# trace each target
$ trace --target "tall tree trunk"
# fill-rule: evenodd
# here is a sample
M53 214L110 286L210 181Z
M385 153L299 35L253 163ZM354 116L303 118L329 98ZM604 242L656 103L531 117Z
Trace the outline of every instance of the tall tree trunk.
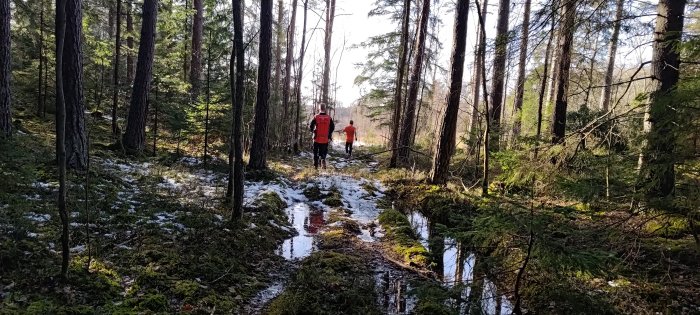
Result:
M140 154L144 150L145 144L146 108L148 93L150 89L154 54L157 16L157 0L145 0L143 5L142 14L142 23L136 72L132 92L131 99L126 128L123 138L123 143L125 148L128 152Z
M550 24L550 29L549 36L546 48L542 75L539 92L537 117L536 134L536 144L534 153L534 157L537 158L539 150L540 140L542 131L543 111L546 90L550 65L550 60L553 54L552 50L553 40L555 37L555 27L556 23L554 20L556 16L556 11L552 10L552 18Z
M250 156L249 167L254 170L261 170L266 169L267 145L268 139L270 90L271 60L272 15L273 5L272 0L261 0L259 43L259 51L258 80L255 111L255 115L253 135Z
M134 39L133 35L134 31L133 26L133 16L132 18L133 10L133 0L127 0L126 17L126 25L127 39L126 37L127 47L126 61L127 69L127 76L126 78L128 87L134 79L134 43Z
M62 63L63 90L66 114L65 123L66 166L71 169L83 170L87 169L87 143L84 114L85 110L82 75L83 65L82 45L81 41L82 33L82 0L65 0L65 15L66 19Z
M478 156L478 150L476 150L479 140L478 141L479 135L477 131L477 127L479 120L479 110L481 86L484 79L485 75L482 71L484 67L481 63L481 55L485 54L486 48L486 42L481 40L481 23L478 23L477 35L478 33L477 45L475 50L474 67L473 71L474 71L472 86L473 86L472 103L472 109L469 128L470 134L469 140L470 146L470 151L476 152ZM488 5L488 0L484 0L481 14L480 21L486 22Z
M590 35L595 37L593 44L593 51L590 60L588 70L588 85L584 94L584 100L583 105L591 108L589 104L591 92L594 86L593 81L595 70L596 63L596 59L598 54L599 36L592 34Z
M612 83L615 65L619 36L624 10L624 0L617 0L615 19L613 22L613 32L610 39L609 49L608 50L607 67L605 75L605 79L600 101L600 107L603 111L607 112L609 109L612 87Z
M154 94L155 92L154 102L153 100L154 109L153 130L153 156L157 156L157 150L158 130L158 123L159 115L158 117L159 111L158 104L159 100L158 96L158 86L156 83Z
M211 87L210 83L211 79L211 59L212 57L211 52L212 40L211 31L209 31L209 43L207 49L206 79L206 85L205 108L205 118L204 141L204 148L203 161L204 165L207 165L208 159L209 133L210 117L210 105Z
M294 56L294 44L295 28L297 8L297 0L292 0L292 9L287 37L287 41L285 61L285 67L283 91L283 117L282 126L289 126L289 109L291 82L291 75ZM283 134L285 145L290 145L288 134L292 130L283 129Z
M202 50L203 26L203 0L193 0L193 7L195 11L192 26L192 48L191 53L190 74L191 94L192 100L196 102L200 92L200 85L202 66L201 56Z
M521 44L519 56L519 66L516 87L516 91L513 116L514 120L513 133L513 139L517 138L520 134L521 128L521 112L523 104L525 85L525 75L527 59L529 39L529 22L531 10L531 0L526 0L524 6L525 6L524 11L521 38Z
M70 258L69 244L70 240L68 217L66 205L66 190L67 190L66 177L65 127L66 109L64 98L63 81L63 50L66 27L66 14L65 10L66 6L65 0L56 0L55 26L56 54L55 80L56 94L56 154L59 177L58 211L60 216L62 232L61 237L62 262L61 267L61 278L66 281Z
M653 89L647 111L645 115L644 130L646 134L644 147L639 159L640 183L650 183L643 189L648 197L657 198L662 198L673 194L675 186L675 160L674 151L677 137L676 133L677 115L676 102L673 98L673 91L679 80L680 54L676 47L682 38L686 0L660 0L658 5L652 63Z
M189 24L190 23L189 14L185 14L184 28L183 33L184 33L183 50L183 64L182 73L183 77L182 80L188 83L188 72L190 72L190 62L189 64L191 52L189 49L189 38L191 31ZM185 11L189 11L189 6L190 0L185 0Z
M451 56L451 64L450 85L446 100L446 106L441 127L439 136L436 138L437 144L430 177L433 184L444 184L447 179L448 170L450 161L455 149L455 143L457 122L460 102L466 45L467 27L469 8L469 0L458 0L457 4L454 31L453 46Z
M416 41L412 59L413 63L410 74L408 90L408 98L404 112L404 116L399 136L398 160L400 164L407 165L410 154L410 145L413 133L415 115L415 111L422 70L424 56L426 32L430 14L430 0L422 0L421 12L417 29Z
M300 118L301 106L301 85L303 74L303 63L305 55L306 34L307 24L308 4L308 0L304 0L304 11L302 35L302 39L300 44L300 48L299 63L295 90L296 96L296 108L295 129L294 133L295 141L295 152L299 152L301 144L300 124L301 124Z
M119 78L119 66L121 55L120 56L121 44L121 0L116 0L116 21L115 19L116 26L115 45L113 71L113 87L111 119L112 135L115 140L119 135L120 131L117 120L118 98L120 89Z
M483 91L484 111L486 114L484 115L485 121L485 128L483 136L484 142L483 150L484 154L481 185L482 191L482 196L488 196L489 173L490 153L490 133L490 125L489 104L488 91L486 85L485 74L484 77L481 81ZM480 31L479 34L481 42L485 43L486 39L485 26L485 20L481 17L485 16L483 13L478 0L476 0L477 11L479 18ZM485 58L485 52L483 51L479 55L482 75L486 73Z
M244 105L244 87L245 74L243 32L243 19L242 0L233 0L234 36L234 44L231 59L230 71L232 95L234 95L232 122L232 149L233 157L232 169L229 178L229 187L231 187L233 197L232 212L232 220L238 220L241 218L242 214L244 180L243 165L243 151L241 138L242 120L242 108ZM234 78L234 59L235 61L235 81Z
M281 99L282 53L282 45L284 34L282 26L284 15L284 5L283 0L278 0L278 7L276 27L275 31L276 35L275 48L274 55L275 65L274 69L275 73L273 77L271 103L272 108L270 117L272 129L272 133L271 137L273 141L273 146L279 143L282 137L281 131L282 131L282 112L283 111Z
M401 124L402 98L404 75L406 67L406 60L408 53L408 44L410 15L410 8L411 0L404 0L400 45L399 56L399 60L397 66L397 76L395 84L394 99L394 106L392 120L392 128L390 141L392 152L389 167L397 167L398 151L395 149L399 147L398 142L399 129Z
M0 0L0 43L3 43L0 46L0 137L10 137L12 134L11 97L10 83L11 71L11 57L10 18L11 11L9 0Z
M491 103L490 120L491 124L489 127L492 139L490 139L490 151L498 151L500 146L499 144L501 131L500 126L502 105L504 97L504 80L507 55L508 33L508 22L510 10L510 0L499 0L499 10L497 24L497 31L495 43L495 53L493 65L493 72L491 92Z
M565 3L562 16L563 22L559 39L558 50L560 54L557 67L556 90L555 106L552 118L552 126L551 131L553 144L558 144L563 142L565 134L566 122L566 116L568 104L568 99L569 75L571 64L571 56L573 45L573 37L575 29L575 23L577 0L570 0Z
M324 44L324 54L325 52L324 61L322 83L321 97L321 102L331 107L329 96L331 50L332 37L334 17L335 17L335 8L336 0L326 0L326 22Z
M44 1L40 0L39 3L40 8L39 27L39 44L38 42L39 50L38 80L37 111L37 116L43 118L42 112L42 108L44 96L44 92L42 88L44 61L44 11Z

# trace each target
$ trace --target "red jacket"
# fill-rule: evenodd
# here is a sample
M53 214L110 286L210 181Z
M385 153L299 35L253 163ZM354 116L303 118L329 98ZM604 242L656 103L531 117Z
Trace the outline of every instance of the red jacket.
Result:
M332 133L334 130L334 123L331 117L325 113L320 113L314 117L310 124L310 129L314 134L314 142L321 144L327 144L332 138Z

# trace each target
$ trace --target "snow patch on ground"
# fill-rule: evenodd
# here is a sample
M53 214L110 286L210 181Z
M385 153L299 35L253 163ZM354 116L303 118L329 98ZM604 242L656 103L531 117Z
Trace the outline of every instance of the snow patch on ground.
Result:
M37 214L33 212L27 212L29 213L25 214L25 218L37 223L43 223L47 222L51 220L51 215L49 214Z

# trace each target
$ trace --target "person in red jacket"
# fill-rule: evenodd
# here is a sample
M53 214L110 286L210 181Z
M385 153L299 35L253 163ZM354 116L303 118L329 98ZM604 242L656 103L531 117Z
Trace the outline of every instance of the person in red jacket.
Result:
M310 129L313 133L314 137L313 152L314 150L314 167L318 170L319 162L324 170L326 167L326 157L327 155L329 142L332 141L332 136L335 126L331 117L326 114L326 108L325 104L321 104L319 113L313 119L310 124Z
M357 131L353 124L353 120L350 120L349 125L344 128L343 131L344 132L346 136L345 151L348 156L352 156L353 143L357 140Z

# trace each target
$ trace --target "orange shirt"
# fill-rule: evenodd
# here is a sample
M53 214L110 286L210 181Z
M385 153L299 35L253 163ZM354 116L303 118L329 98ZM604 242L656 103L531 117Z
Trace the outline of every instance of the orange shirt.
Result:
M356 129L354 126L350 125L349 125L343 129L346 135L346 142L352 143L355 139L355 135Z

